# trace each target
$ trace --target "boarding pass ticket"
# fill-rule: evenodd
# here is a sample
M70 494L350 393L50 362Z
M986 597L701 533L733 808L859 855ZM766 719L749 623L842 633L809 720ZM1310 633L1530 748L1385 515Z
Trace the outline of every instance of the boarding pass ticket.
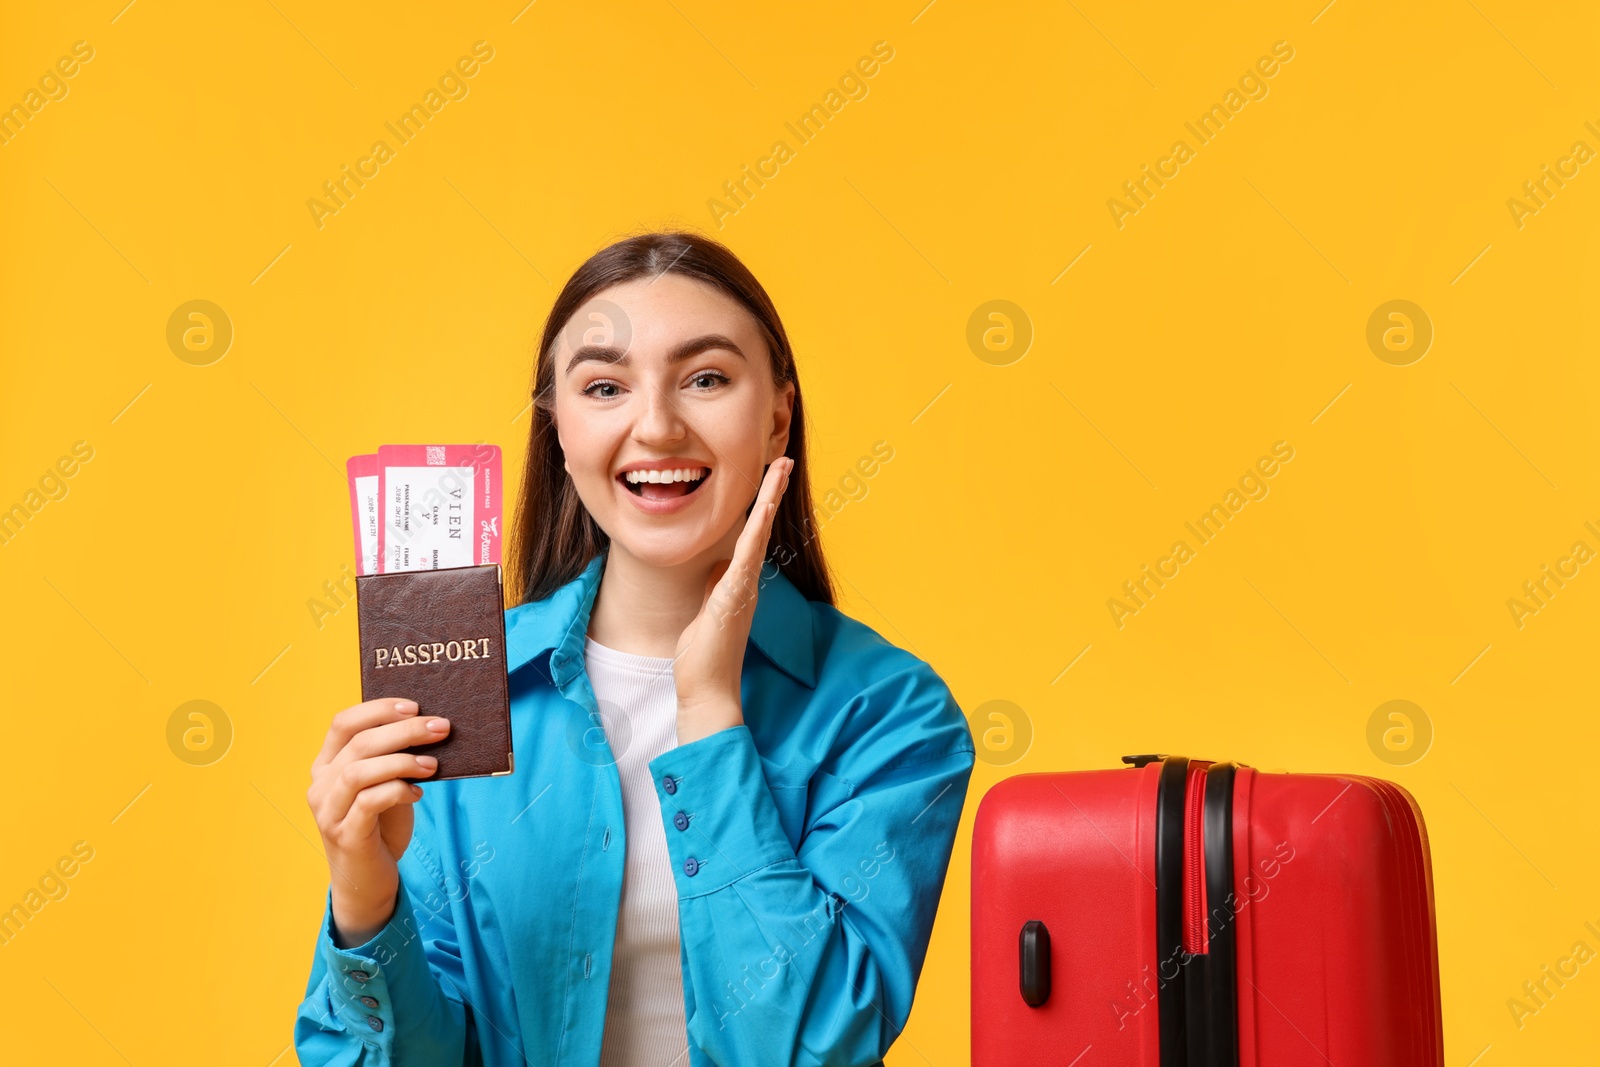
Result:
M501 563L502 503L502 468L500 448L494 444L465 445L384 445L373 454L353 456L347 462L355 548L359 574L367 574L463 567Z

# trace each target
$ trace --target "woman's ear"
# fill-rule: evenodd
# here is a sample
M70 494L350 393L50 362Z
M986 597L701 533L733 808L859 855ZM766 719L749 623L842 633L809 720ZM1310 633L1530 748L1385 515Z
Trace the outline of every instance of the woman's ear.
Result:
M786 453L792 423L793 409L796 390L793 382L786 382L776 394L773 412L773 428L771 433L766 461L769 464Z

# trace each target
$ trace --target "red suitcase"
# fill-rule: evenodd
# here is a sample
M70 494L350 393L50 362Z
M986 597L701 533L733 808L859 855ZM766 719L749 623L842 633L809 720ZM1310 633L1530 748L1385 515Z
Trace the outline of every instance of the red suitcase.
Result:
M1363 776L1263 773L1238 764L1191 761L1177 756L1130 756L1121 770L1016 775L989 789L977 811L972 854L972 1066L1147 1067L1443 1067L1442 1030L1430 860L1423 818L1412 796L1395 784Z

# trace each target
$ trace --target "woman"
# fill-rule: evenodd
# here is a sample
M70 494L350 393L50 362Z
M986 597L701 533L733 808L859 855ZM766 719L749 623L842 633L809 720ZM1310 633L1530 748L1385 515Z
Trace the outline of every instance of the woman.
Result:
M402 751L449 731L400 692L337 713L315 763L309 796L330 864L330 894L294 1036L301 1063L646 1067L877 1064L909 1016L973 762L973 741L962 713L931 667L836 610L810 504L799 383L787 336L767 293L726 247L691 233L651 233L618 242L591 257L569 280L549 314L539 351L525 480L509 571L519 602L505 617L516 771L510 778L453 779L416 787L436 763Z

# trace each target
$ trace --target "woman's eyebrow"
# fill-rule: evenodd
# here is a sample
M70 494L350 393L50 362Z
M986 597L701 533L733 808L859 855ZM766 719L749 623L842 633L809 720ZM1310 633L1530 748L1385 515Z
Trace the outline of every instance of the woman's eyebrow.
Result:
M725 349L746 360L747 358L740 348L727 336L719 334L705 334L680 343L667 355L668 362L673 364L689 359L702 352L714 349ZM565 371L569 373L581 362L589 361L626 366L629 362L626 350L608 345L585 345L576 350Z

